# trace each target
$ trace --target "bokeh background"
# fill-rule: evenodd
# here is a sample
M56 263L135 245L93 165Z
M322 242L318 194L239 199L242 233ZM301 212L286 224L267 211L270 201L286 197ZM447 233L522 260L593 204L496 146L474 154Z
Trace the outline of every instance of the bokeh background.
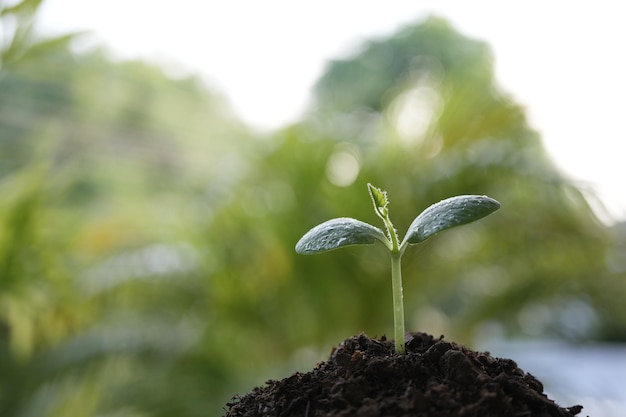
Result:
M374 337L392 333L391 289L388 260L382 248L374 245L307 257L294 254L294 245L302 234L325 219L346 216L377 224L365 186L368 181L388 191L393 221L402 234L417 214L432 203L456 194L486 194L501 201L503 209L479 222L447 232L406 253L403 266L407 329L433 333L474 347L505 340L558 340L575 346L626 342L626 224L597 218L601 202L558 169L520 104L495 80L493 51L486 42L463 35L443 17L428 17L403 26L387 36L363 40L355 50L330 60L311 92L310 107L295 121L271 130L254 129L237 115L226 96L198 76L174 74L155 62L113 59L103 46L85 47L80 34L41 36L36 28L41 1L0 2L0 416L220 416L226 402L268 379L308 370L343 339L363 331Z

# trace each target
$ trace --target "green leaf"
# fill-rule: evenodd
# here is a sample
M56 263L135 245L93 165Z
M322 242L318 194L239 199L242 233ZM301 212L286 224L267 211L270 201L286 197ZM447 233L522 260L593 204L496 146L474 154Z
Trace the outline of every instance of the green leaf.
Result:
M421 213L413 222L410 226L404 239L403 245L421 243L433 235L443 230L475 221L488 215L497 210L500 206L499 202L486 196L470 195L464 195L446 199L432 205Z
M371 244L378 240L388 245L388 242L382 230L367 223L351 218L337 218L325 222L315 227L308 232L300 239L296 245L296 252L300 254L313 254L327 251L346 246L364 244Z
M33 14L40 6L42 0L24 0L12 6L6 6L0 9L0 16L11 14L21 14L19 13Z
M380 217L384 219L387 214L387 207L389 203L386 192L368 183L367 184L370 196L374 205L375 211Z

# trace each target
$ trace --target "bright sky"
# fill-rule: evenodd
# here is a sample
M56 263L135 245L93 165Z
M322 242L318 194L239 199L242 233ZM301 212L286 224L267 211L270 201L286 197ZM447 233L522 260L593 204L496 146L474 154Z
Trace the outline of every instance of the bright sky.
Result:
M253 126L275 128L297 119L306 106L310 88L323 71L327 60L353 53L363 39L390 35L401 26L434 14L446 18L464 35L488 41L495 53L496 75L501 85L525 107L532 127L538 130L558 166L585 188L595 190L613 217L626 220L626 154L626 105L626 57L624 46L626 31L622 2L608 0L556 2L532 0L522 2L446 0L318 0L314 1L272 0L177 0L46 0L40 18L40 27L49 34L85 29L93 32L93 41L105 44L118 56L148 58L202 74L215 87L225 94L241 117Z

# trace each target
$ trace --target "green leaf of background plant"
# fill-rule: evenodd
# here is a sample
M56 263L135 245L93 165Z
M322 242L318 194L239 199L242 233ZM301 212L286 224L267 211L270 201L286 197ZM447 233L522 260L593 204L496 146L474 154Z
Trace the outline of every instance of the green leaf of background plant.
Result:
M337 218L325 222L315 227L308 232L300 239L296 245L296 252L300 254L313 254L327 251L346 246L364 244L371 244L378 240L387 245L389 244L382 230L367 223L351 218Z
M500 203L492 198L486 196L470 195L463 195L446 199L432 205L422 212L411 224L402 244L414 244L421 243L433 235L443 230L475 221L490 214L500 207Z
M6 6L0 5L0 16L11 14L33 14L39 7L42 1L43 0L24 0L12 6Z

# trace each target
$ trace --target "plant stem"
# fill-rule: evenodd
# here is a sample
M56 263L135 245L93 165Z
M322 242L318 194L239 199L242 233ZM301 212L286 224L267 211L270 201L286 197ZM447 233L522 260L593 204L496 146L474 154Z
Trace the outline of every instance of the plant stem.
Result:
M394 319L394 326L395 348L396 352L400 354L405 354L405 349L404 337L405 329L404 318L403 295L401 269L401 253L392 251L391 256L392 289L393 297Z
M402 282L401 269L401 258L405 248L400 246L395 229L390 219L387 211L381 214L388 232L390 243L392 286L394 317L394 327L395 349L398 354L405 354L405 349L404 336L405 330L404 315Z

